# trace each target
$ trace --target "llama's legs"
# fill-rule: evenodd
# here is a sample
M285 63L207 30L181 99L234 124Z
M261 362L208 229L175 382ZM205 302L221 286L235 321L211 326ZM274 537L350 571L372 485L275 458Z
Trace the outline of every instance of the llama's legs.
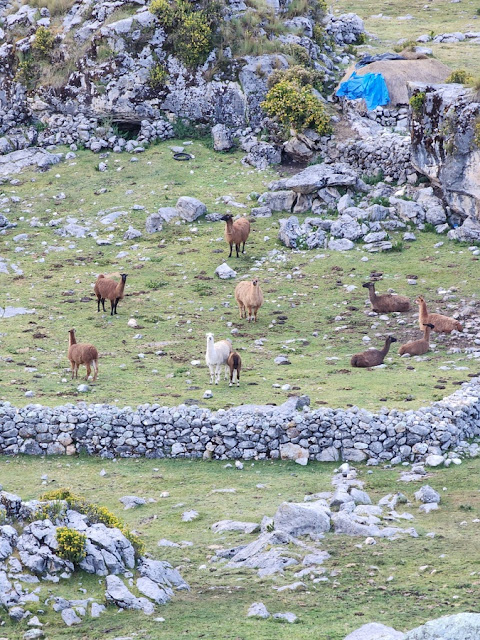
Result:
M120 299L121 298L116 298L115 302L114 309L115 314L117 314L117 306Z
M100 312L100 305L101 297L97 297L97 313Z
M240 370L238 369L236 369L237 384L237 388L239 386L240 374Z
M105 298L102 298L101 301L102 302L103 312L106 312L105 305Z
M109 315L113 316L114 314L114 300L110 300L111 304L111 314Z
M88 379L91 373L91 368L90 363L87 362L86 364L86 368L87 372L86 375L85 380L89 380Z
M221 373L221 364L217 364L215 367L215 384L216 386L219 382Z
M214 380L214 365L210 364L207 366L209 367L210 377L210 384L213 384Z
M93 360L91 364L94 371L93 381L96 381L98 373L98 361L94 360Z
M229 367L226 363L225 365L225 372L224 379L227 380L228 380L229 374Z
M245 242L243 242L243 246L242 253L246 252L245 251Z
M75 365L74 361L71 361L71 375L72 373L71 377L73 380L75 373Z
M235 247L236 245L236 256L238 259L239 255L240 244L236 244Z
M231 257L232 255L233 243L230 243L230 252L228 257Z

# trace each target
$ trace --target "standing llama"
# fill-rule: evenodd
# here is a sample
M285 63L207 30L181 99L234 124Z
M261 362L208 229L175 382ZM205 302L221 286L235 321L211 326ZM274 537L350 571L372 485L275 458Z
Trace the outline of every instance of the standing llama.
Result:
M97 380L98 370L98 351L93 345L86 343L76 343L75 330L71 329L69 332L69 337L68 358L71 364L72 378L78 378L78 370L80 365L84 364L87 370L87 374L84 380L87 380L91 373L92 368L94 372L93 381Z
M222 365L225 365L225 379L228 379L228 368L227 364L228 358L232 350L232 345L230 340L221 340L217 342L214 342L214 335L211 333L207 333L206 354L205 359L210 372L210 383L214 383L214 375L215 377L215 384L218 384L220 378Z

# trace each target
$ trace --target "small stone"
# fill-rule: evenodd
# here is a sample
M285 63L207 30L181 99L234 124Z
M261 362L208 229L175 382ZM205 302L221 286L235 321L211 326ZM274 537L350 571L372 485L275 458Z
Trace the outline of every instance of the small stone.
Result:
M181 518L183 522L190 522L198 518L199 517L199 513L195 510L190 510L182 513L182 517Z
M298 619L296 615L291 612L286 612L284 613L279 613L273 614L273 619L283 622L289 623L291 624L295 623Z

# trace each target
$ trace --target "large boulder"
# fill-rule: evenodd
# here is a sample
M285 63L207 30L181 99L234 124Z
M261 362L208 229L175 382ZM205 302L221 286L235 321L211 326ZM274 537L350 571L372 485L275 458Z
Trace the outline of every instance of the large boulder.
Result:
M358 176L352 167L344 163L336 163L332 164L318 164L312 165L295 175L279 181L270 186L278 190L292 190L298 193L305 194L311 194L323 188L331 186L353 186L357 183Z
M480 234L480 138L477 121L480 111L480 103L473 90L457 84L433 85L410 83L409 88L410 95L418 96L418 106L411 118L412 162L417 171L427 176L434 185L440 189L448 205L461 219L469 221L463 232L452 233L452 237L464 240L478 240ZM442 217L439 210L434 223Z
M423 625L412 630L406 634L405 640L475 640L480 637L480 613L460 613L446 616L430 621Z
M285 502L280 505L274 517L274 522L275 528L296 537L302 535L316 535L324 533L330 530L330 520L329 509L324 502L318 501L307 503L293 503Z
M187 196L183 196L178 199L175 208L176 208L178 217L179 217L187 222L192 222L201 216L205 214L207 210L206 205L196 198Z
M374 622L366 624L346 636L344 640L405 640L405 634L383 624Z

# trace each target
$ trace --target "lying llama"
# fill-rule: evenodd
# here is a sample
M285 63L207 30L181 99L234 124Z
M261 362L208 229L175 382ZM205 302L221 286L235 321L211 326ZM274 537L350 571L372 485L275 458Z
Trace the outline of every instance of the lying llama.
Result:
M233 243L236 247L236 256L238 259L240 246L243 242L242 254L245 252L245 244L250 232L250 222L245 218L243 217L233 222L233 216L230 214L226 214L220 219L226 222L224 235L225 239L230 246L230 252L229 257L232 256Z
M215 384L218 384L220 377L222 364L225 366L225 379L228 379L228 373L227 361L232 349L232 345L230 340L221 340L217 342L214 342L214 336L211 332L206 334L207 339L205 360L210 372L210 383L213 383L215 374Z
M252 321L257 322L257 312L262 305L264 300L263 293L259 284L258 283L258 278L255 278L251 281L242 281L235 287L235 296L238 306L239 306L240 318L248 318L249 323Z
M93 381L97 380L98 370L98 351L93 345L85 343L76 343L75 330L71 329L69 332L69 337L68 358L71 364L72 378L78 378L78 370L80 365L84 364L87 370L87 374L84 380L87 380L91 373L92 368L94 372Z
M397 339L391 336L388 336L385 342L385 344L382 350L372 349L353 355L351 359L351 365L354 367L373 367L382 364L390 348L391 343L397 342Z
M376 295L375 290L375 283L373 282L363 283L362 287L369 289L369 296L373 311L377 313L400 312L410 311L410 302L409 297L389 294Z
M422 355L428 352L430 347L429 342L430 334L432 329L434 329L434 324L426 323L424 330L424 337L415 341L410 341L402 345L398 351L399 355L409 354L410 355Z
M236 378L237 386L239 386L240 373L242 364L240 355L236 351L232 351L228 357L227 364L230 370L230 379L229 386L233 386L233 380L234 374L236 371Z
M428 313L426 304L423 296L419 296L415 301L419 306L419 323L421 330L425 324L434 324L434 330L439 333L451 333L454 329L462 333L463 328L460 322L447 316L435 313Z
M104 313L106 311L105 306L105 300L109 298L111 305L111 315L117 314L117 307L119 300L123 299L125 286L126 282L127 274L120 274L122 280L118 282L101 274L98 277L94 287L94 291L97 297L97 312L100 312L100 301L102 304Z

